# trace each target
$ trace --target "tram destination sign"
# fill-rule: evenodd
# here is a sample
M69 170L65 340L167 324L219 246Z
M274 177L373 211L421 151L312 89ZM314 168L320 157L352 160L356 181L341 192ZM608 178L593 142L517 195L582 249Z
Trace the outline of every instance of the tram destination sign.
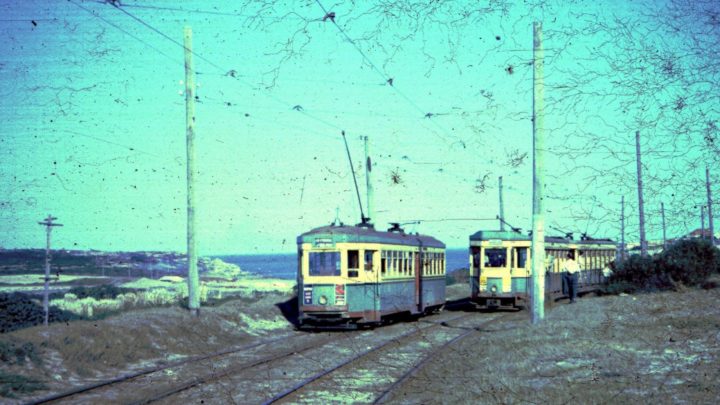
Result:
M322 248L327 247L334 247L334 243L332 239L330 238L316 238L313 243L314 247Z

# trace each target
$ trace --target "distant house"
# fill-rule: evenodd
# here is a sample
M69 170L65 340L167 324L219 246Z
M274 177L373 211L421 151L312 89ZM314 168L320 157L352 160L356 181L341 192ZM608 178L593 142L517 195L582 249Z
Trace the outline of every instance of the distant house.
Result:
M710 239L710 230L708 229L702 229L698 228L689 233L684 237L687 238L697 238ZM714 239L717 241L717 238Z
M158 279L159 281L171 283L181 283L185 281L186 280L182 277L177 276L173 276L167 275L169 276L164 276Z

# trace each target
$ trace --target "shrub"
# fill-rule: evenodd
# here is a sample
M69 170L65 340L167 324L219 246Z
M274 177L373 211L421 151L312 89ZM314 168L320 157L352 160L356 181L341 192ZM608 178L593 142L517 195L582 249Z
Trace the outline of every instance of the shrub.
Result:
M650 257L645 257L634 255L621 262L616 263L614 271L610 277L606 292L611 293L617 293L624 292L629 293L638 290L653 289L655 284L657 284L657 274L654 260Z
M30 359L34 364L42 364L42 359L40 356L38 351L32 342L26 342L22 343L12 340L8 341L0 341L0 360L5 364L14 364L25 365L26 359Z
M46 389L45 384L38 380L20 375L7 373L0 370L0 381L3 381L0 385L0 397L11 398L18 398L18 396L23 396L38 390L42 390Z
M90 297L98 300L103 299L115 299L118 295L134 291L132 289L120 288L113 285L100 285L102 286L87 287L81 286L72 288L66 292L69 294L73 294L77 299L81 299ZM52 298L62 298L63 294L53 294Z
M693 240L681 240L673 244L667 249L657 258L658 268L662 273L667 275L671 280L682 283L689 286L694 286L699 285L705 282L711 273L720 271L720 251L712 245L709 241L700 239Z
M0 333L3 333L36 325L42 324L44 319L44 310L41 304L37 303L33 300L28 295L20 293L0 293L0 308L4 308L0 313ZM70 312L51 306L49 309L49 322L63 322L75 319L81 319L83 318Z
M661 254L651 257L632 256L622 262L615 264L615 270L609 279L609 283L605 290L609 293L631 292L639 290L647 291L673 289L677 288L679 284L690 286L701 286L706 283L707 279L711 273L720 269L720 252L707 241L703 240L681 240L671 245Z

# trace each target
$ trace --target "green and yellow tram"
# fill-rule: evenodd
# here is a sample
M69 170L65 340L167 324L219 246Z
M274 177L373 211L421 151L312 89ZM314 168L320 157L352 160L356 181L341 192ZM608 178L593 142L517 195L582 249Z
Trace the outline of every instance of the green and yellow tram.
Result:
M528 305L531 280L531 237L515 231L486 231L482 230L470 236L470 278L471 300L482 308L521 308ZM576 259L581 270L578 279L578 292L582 294L598 289L605 280L605 273L609 265L616 257L616 243L608 239L595 239L584 237L579 241L568 237L545 237L545 290L546 298L554 300L566 297L562 282L563 265L568 253L572 253Z
M439 309L445 302L445 245L434 237L406 233L397 225L385 232L375 230L372 226L364 225L358 226L331 225L317 228L298 236L298 280L299 322L301 328L323 327L354 328L379 324L390 316L406 314L411 315L426 313Z

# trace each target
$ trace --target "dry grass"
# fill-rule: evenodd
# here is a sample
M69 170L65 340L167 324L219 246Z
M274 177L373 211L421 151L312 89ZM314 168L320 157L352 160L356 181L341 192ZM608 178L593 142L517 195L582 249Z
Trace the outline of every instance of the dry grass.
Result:
M545 322L534 327L526 320L513 324L503 323L465 339L427 367L394 398L410 403L580 403L716 403L720 393L720 320L716 304L720 298L720 290L692 290L643 295L586 298L573 305L557 304L547 312Z
M68 389L71 385L83 385L98 379L106 379L134 369L144 368L153 363L175 360L184 357L209 353L241 345L255 339L259 335L292 330L292 325L283 318L276 304L287 300L289 296L274 293L260 294L256 300L249 299L230 301L215 307L204 307L200 317L195 318L185 310L178 307L150 308L125 312L106 319L94 321L77 321L64 324L52 324L45 331L43 327L34 327L0 335L0 344L12 347L31 346L40 353L40 361L26 361L22 364L3 363L0 367L1 373L28 377L56 392Z

